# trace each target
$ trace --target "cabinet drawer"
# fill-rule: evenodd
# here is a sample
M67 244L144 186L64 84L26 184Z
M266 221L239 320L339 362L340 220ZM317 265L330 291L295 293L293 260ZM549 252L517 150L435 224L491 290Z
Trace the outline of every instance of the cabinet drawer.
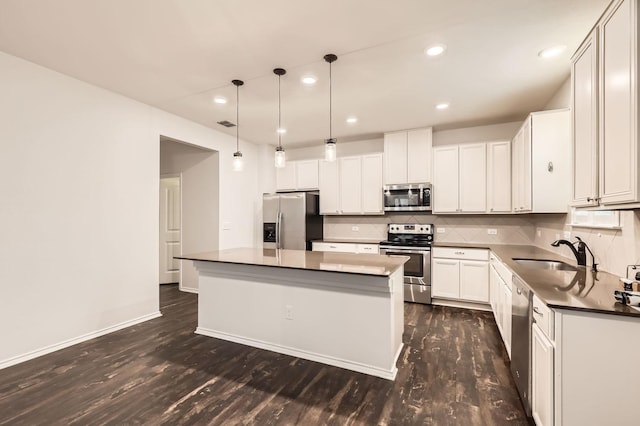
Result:
M357 245L354 243L334 243L316 242L312 242L312 251L339 252L346 252L357 253Z
M379 252L379 245L375 244L358 244L357 247L357 253L367 253L378 254Z
M492 254L491 257L491 263L500 277L501 277L507 287L511 290L512 277L512 273L510 269L500 261L497 257Z
M538 325L541 330L549 340L554 341L554 312L547 306L536 296L534 294L533 301L533 321Z
M489 261L489 251L484 249L453 248L445 247L434 247L432 250L432 256L439 258L445 258L467 260L480 260Z

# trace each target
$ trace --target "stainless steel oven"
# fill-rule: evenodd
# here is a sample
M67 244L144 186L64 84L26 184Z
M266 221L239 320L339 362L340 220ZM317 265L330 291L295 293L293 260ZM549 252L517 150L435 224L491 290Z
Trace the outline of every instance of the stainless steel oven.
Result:
M404 301L427 304L431 304L431 244L433 240L433 226L429 224L388 224L388 240L380 243L380 254L406 256L410 258L404 265Z

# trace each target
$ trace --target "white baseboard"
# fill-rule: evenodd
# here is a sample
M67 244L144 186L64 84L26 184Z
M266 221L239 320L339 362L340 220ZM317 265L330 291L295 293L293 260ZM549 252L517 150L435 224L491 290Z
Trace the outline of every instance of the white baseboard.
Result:
M446 299L432 298L432 305L437 305L442 306L453 307L491 312L491 305L483 303L470 302L453 300Z
M180 291L189 293L198 294L198 289L196 288L184 287L181 285L180 284L179 289Z
M401 346L396 355L396 358L393 363L393 368L389 370L375 366L369 365L308 351L245 337L230 334L200 327L196 327L195 333L258 348L313 361L382 378L389 380L395 380L397 372L396 362L403 346Z
M51 345L17 356L4 360L0 360L0 370L59 350L72 346L76 344L96 338L131 326L157 318L162 316L159 310L152 313L108 327Z

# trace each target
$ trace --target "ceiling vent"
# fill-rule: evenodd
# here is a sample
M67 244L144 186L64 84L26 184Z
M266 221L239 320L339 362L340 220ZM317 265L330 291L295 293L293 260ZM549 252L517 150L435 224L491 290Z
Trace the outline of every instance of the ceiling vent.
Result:
M222 120L224 121L220 121L216 123L219 124L228 128L237 126L233 123L227 120Z

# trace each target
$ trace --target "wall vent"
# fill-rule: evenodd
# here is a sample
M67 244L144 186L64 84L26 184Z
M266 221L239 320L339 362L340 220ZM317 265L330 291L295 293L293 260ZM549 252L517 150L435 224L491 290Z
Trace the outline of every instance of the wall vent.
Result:
M233 123L227 120L222 120L224 121L220 121L216 123L219 124L228 128L237 126Z

